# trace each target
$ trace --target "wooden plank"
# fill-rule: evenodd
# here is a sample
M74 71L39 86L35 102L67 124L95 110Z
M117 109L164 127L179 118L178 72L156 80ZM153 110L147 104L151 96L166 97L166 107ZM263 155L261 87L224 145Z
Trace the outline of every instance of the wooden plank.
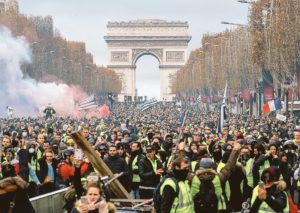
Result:
M80 149L81 148L85 154L88 158L92 165L101 177L106 176L113 177L113 174L109 168L99 156L97 153L87 140L82 136L80 132L75 132L71 134L71 136ZM128 193L122 185L118 180L119 179L115 179L115 180L111 182L110 187L112 191L117 198L124 199L129 199L129 197Z

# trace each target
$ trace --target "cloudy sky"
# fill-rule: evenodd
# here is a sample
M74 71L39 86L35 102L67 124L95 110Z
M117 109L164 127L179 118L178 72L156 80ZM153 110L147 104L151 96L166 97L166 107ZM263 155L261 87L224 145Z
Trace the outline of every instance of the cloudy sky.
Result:
M217 33L233 26L221 25L221 21L244 24L247 22L248 10L248 5L237 2L237 0L84 0L19 0L19 8L21 13L28 15L38 15L42 16L51 15L54 20L54 25L67 40L82 41L86 43L87 51L92 53L94 57L94 62L99 65L106 65L108 57L106 44L103 38L106 33L106 26L108 21L125 21L137 19L161 19L169 21L188 21L189 25L189 34L193 37L189 44L189 51L200 47L201 38L204 33ZM158 97L159 91L159 75L158 62L153 56L143 56L137 62L137 68L136 72L137 78L137 88L140 95L154 96ZM148 91L151 86L151 92Z

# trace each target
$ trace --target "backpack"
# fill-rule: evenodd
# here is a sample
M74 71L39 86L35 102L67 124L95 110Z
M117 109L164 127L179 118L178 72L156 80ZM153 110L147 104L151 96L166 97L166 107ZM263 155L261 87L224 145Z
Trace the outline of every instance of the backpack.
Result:
M153 194L153 200L155 211L157 213L161 213L160 209L161 205L162 195L161 196L160 191L161 187L166 180L166 179L171 178L174 182L176 186L176 189L175 194L176 192L176 197L178 197L179 191L179 187L178 182L176 178L170 175L165 175L158 185L156 187Z
M201 181L199 189L199 192L195 195L194 200L195 213L196 212L206 212L213 213L218 211L218 198L215 193L215 189L213 184L212 181Z

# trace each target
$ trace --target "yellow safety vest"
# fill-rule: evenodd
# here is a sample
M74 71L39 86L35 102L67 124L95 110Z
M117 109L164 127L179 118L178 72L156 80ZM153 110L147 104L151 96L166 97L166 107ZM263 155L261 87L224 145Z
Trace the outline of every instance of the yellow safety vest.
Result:
M253 170L253 167L254 159L250 158L246 163L246 166L244 168L246 172L246 174L248 185L249 186L253 188L254 184L253 186L254 182L252 168Z
M276 212L270 207L269 207L267 203L263 201L260 206L258 212L259 213L271 213ZM256 186L253 191L252 197L251 200L251 206L253 205L255 201L258 196L258 192L259 186ZM287 194L284 192L286 195L286 205L284 209L283 208L283 213L288 213L290 212L290 208L289 207Z
M226 203L222 192L223 192L221 183L220 179L218 175L216 175L212 181L213 185L214 185L215 193L218 199L218 210L226 210ZM192 181L191 188L191 193L193 199L199 191L200 186L201 182L197 176L194 176Z
M266 160L265 160L263 165L260 166L259 171L259 177L261 177L263 170L270 167L270 164L268 159Z
M40 166L38 162L39 159L42 158L42 154L44 154L39 150L41 149L37 149L36 158L37 159L32 158L30 162L29 162L32 169L35 173L40 170ZM29 176L29 182L33 181L34 180L30 177L32 176Z
M138 183L142 182L141 181L139 174L133 174L132 181L133 182ZM134 170L138 169L137 161L138 159L138 154L134 159L132 163L132 170Z
M196 164L197 166L197 161L192 161L191 164L191 170L193 174L195 172Z
M178 184L179 188L179 192L178 197L175 198L173 203L172 206L170 213L194 213L194 205L191 194L189 184L188 186L188 181L179 181ZM162 195L164 187L168 185L172 187L176 193L176 187L175 183L171 178L167 178L162 185L160 190L160 194Z

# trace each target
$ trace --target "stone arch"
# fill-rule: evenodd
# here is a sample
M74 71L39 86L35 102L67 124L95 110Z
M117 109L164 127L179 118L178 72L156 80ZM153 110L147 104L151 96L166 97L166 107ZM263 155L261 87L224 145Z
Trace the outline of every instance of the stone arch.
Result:
M134 55L133 53L132 65L135 66L137 61L138 61L138 59L142 57L144 55L150 55L154 56L158 61L160 65L163 61L162 55L160 54L155 50L144 49L144 51L142 48L141 50Z
M135 75L136 63L139 58L146 54L152 55L159 60L160 78L160 101L171 101L174 96L171 92L170 86L171 82L170 76L175 75L178 70L186 63L188 55L187 50L188 44L191 38L188 34L188 22L168 22L163 20L153 19L140 19L127 22L109 22L107 26L107 34L104 38L107 44L109 57L108 64L107 66L115 71L119 75L122 80L122 90L118 100L123 101L125 96L135 96L135 88L136 82Z

